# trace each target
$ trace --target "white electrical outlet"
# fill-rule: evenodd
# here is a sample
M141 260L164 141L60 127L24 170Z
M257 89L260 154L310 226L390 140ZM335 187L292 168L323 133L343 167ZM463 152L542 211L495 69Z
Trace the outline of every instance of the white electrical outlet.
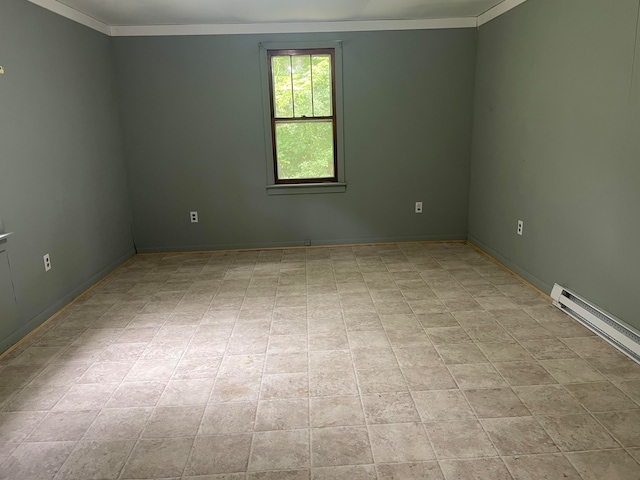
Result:
M49 254L45 254L43 257L45 272L48 272L52 268L51 264L50 255Z
M417 214L421 214L423 211L423 203L421 202L416 202L415 205L415 213Z
M523 235L523 221L519 219L517 229L517 234L521 236Z
M196 211L191 211L190 213L190 217L191 223L198 223L198 212Z

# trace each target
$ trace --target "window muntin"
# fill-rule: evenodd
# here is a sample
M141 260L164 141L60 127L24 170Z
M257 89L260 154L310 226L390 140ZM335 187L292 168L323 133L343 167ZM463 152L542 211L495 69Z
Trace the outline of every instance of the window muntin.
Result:
M338 182L336 105L335 84L335 49L303 49L267 50L269 84L274 173L275 184Z

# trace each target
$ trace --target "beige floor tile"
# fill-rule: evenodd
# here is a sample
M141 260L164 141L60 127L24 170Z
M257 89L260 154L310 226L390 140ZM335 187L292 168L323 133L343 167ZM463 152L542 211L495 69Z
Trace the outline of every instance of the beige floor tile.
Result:
M399 392L408 390L407 385L400 369L383 369L357 370L357 381L362 394L384 393L391 392Z
M505 379L511 386L537 385L552 384L557 383L555 379L541 366L537 363L531 362L503 362L498 363L494 363L494 367Z
M166 387L166 383L160 382L125 382L120 384L108 401L106 405L107 408L142 407L155 406Z
M540 361L544 368L560 383L575 383L598 382L604 381L606 379L588 364L585 360L579 359L558 359L554 360L544 360Z
M502 458L513 475L514 480L553 480L557 479L570 480L581 480L581 477L568 460L561 454L550 454L546 455L539 455L508 457Z
M18 443L23 441L47 415L46 412L0 412L0 437L4 442Z
M480 423L476 420L461 420L463 421L443 422L434 422L424 424L434 449L439 459L488 457L497 455L496 451L483 429Z
M310 423L312 427L348 426L363 425L365 421L362 404L359 396L331 396L327 397L314 397L310 398Z
M509 388L501 388L497 389L489 389L467 390L464 393L468 401L479 418L490 418L513 417L529 416L530 412L514 392Z
M242 472L246 472L248 464L251 445L252 435L246 434L240 434L238 435L202 436L196 437L190 457L184 472L187 475L195 476Z
M553 453L559 451L553 441L540 425L537 420L532 417L513 417L511 418L487 419L481 420L483 426L500 454L506 456L542 453Z
M77 445L55 477L56 480L113 480L117 479L126 461L135 444L135 440L101 440L97 441L81 441Z
M2 466L0 478L9 479L51 480L70 454L75 446L75 442L39 442L37 443L24 443L17 447Z
M128 382L143 381L165 382L170 379L178 363L178 359L167 359L162 361L152 360L141 360L143 359L137 361L128 373L124 380Z
M584 409L577 400L570 395L561 385L544 385L542 386L533 386L513 387L514 391L527 407L534 415L558 415L580 413L585 413Z
M583 414L575 414L577 415L557 416L541 416L536 418L553 440L556 445L563 451L573 451L594 450L618 448L619 444L589 415Z
M458 385L461 389L494 388L507 387L508 385L499 373L495 369L491 364L474 364L472 365L450 365L448 368Z
M327 370L329 371L315 370L309 373L309 394L312 396L327 396L350 395L358 393L356 378L352 369L348 370Z
M268 400L290 398L306 398L309 394L309 375L305 373L286 373L284 374L272 374L264 376L260 396L262 400Z
M396 479L411 480L444 480L443 474L437 462L416 462L412 463L382 464L377 466L378 480L392 480Z
M628 411L601 413L595 414L596 419L625 447L640 447L640 410L629 410Z
M584 480L601 480L606 478L608 480L636 480L640 479L640 466L628 453L623 450L607 450L595 452L583 452L567 453L566 456L580 474Z
M180 438L143 439L138 442L125 466L122 476L123 479L131 479L180 476L183 472L185 466L194 441L193 437L184 437Z
M57 402L64 397L69 390L69 386L27 386L13 396L10 400L6 402L3 408L4 411L44 411L49 410L56 405Z
M373 463L370 440L366 427L353 426L349 427L338 427L316 428L311 429L311 462L313 467L318 467L348 465L369 464Z
M404 374L408 388L412 391L443 390L448 389L453 389L458 388L448 369L444 366L434 366L432 367L421 367L403 368L402 371Z
M617 387L607 381L602 383L568 384L564 387L586 408L591 412L601 412L621 410L628 410L637 408L636 404L626 395L620 391Z
M523 348L518 344L514 342L508 342L504 343L478 343L477 346L491 362L501 362L524 361L528 361L532 360L532 356Z
M343 350L349 349L348 337L344 334L320 333L322 334L312 334L308 336L309 351Z
M202 404L206 403L213 385L213 379L206 378L204 379L171 380L167 385L158 402L158 405L165 406L177 406Z
M255 423L255 430L258 431L304 429L309 429L309 400L305 398L303 399L289 399L265 401L258 402L257 417ZM253 416L248 414L248 409L241 418L245 420L242 424L247 429L243 431L253 431ZM223 410L218 414L223 418L230 418ZM231 414L231 419L235 416ZM223 431L222 433L232 433ZM251 416L251 422L248 421Z
M604 355L609 355L616 352L616 349L603 339L593 336L587 337L565 338L561 341L577 354L582 357L596 357Z
M147 421L152 412L152 408L119 408L117 409L103 409L97 417L91 426L86 432L85 439L98 440L112 440L137 439L144 428Z
M44 419L27 438L27 441L34 442L75 441L80 440L94 420L100 411L97 410L90 410L86 411L56 412L50 412Z
M418 423L401 423L397 424L377 425L370 425L368 428L374 460L378 463L401 462L414 462L419 461L434 460L435 456L432 449L422 424Z
M445 390L443 391L418 391L412 392L413 399L416 407L423 422L464 420L475 418L473 411L461 391L457 390Z
M309 354L309 372L314 372L330 370L349 370L353 368L351 352L347 350L342 351L333 351L311 352Z
M209 400L216 403L229 402L257 402L259 397L262 380L262 376L250 376L222 377L218 376L216 380Z
M61 411L78 410L90 410L102 408L107 402L119 384L86 384L82 385L78 384L70 388L65 395L53 408L53 410Z
M383 245L138 257L0 362L0 459L0 478L7 471L17 478L101 479L134 477L201 480L268 480L509 479L506 462L515 480L581 478L568 462L579 468L582 479L639 479L640 441L636 432L640 417L640 366L566 316L516 278L464 244L391 244ZM7 458L23 457L32 444L47 447L30 453L44 461L25 466ZM55 447L79 442L57 473Z
M357 370L382 369L390 369L398 367L398 361L394 352L390 347L384 347L382 348L362 348L352 349L353 364ZM408 347L412 349L416 347Z
M540 339L538 340L521 341L521 345L526 349L538 360L558 359L569 358L576 358L577 354L561 341L557 339Z
M310 480L311 476L311 471L307 468L302 470L273 471L259 472L252 472L247 475L247 480ZM243 476L241 480L245 480Z
M265 362L264 369L264 374L291 373L306 373L308 370L309 359L307 353L303 352L293 353L273 354L267 355Z
M438 462L444 474L446 480L481 480L485 479L500 480L513 480L503 461L499 458L484 458L480 459L456 460L447 460Z
M349 465L345 466L325 467L312 469L312 476L313 480L378 480L378 479L374 465Z
M616 383L619 388L633 400L640 405L640 380L632 380L630 381L623 381Z
M449 365L456 364L465 364L488 363L489 361L479 348L475 345L463 344L444 344L436 347L438 352L445 364Z
M395 393L382 393L362 396L362 400L367 424L382 424L395 423L416 422L421 420L416 409L411 395L407 392L397 392Z
M269 335L267 354L292 353L308 352L308 335L295 334L297 335ZM345 342L346 344L346 337Z
M276 470L281 470L303 468L309 468L310 458L309 429L300 429L302 430L258 432L254 433L249 466L249 471Z
M360 330L358 331L348 331L348 337L350 348L354 349L363 348L382 348L391 346L385 333L381 331L370 331Z
M472 343L472 340L462 327L438 327L436 328L427 328L426 331L429 338L435 346L450 344L465 344Z
M219 377L236 377L240 376L245 377L257 376L262 374L264 369L265 355L225 355L222 359L219 371Z
M457 320L458 315L464 315L473 314L477 312L461 312L458 314L457 312L455 317L450 313L441 313L423 314L417 315L418 320L424 328L428 329L431 328L459 327L460 325Z
M166 407L156 407L151 414L142 434L142 438L163 438L193 436L197 433L204 410L204 405L190 405L188 406Z
M423 367L436 366L442 364L443 362L440 356L434 347L424 345L426 346L419 346L399 347L394 350L397 362L402 368ZM358 368L356 358L356 354L354 350L354 362L356 362L356 368ZM383 368L393 368L398 365L394 364Z
M222 357L218 356L211 356L213 357L199 358L182 358L179 363L174 372L172 378L177 380L196 379L211 379L215 378L218 372Z
M640 380L640 365L629 358L617 352L613 354L586 358L588 363L611 381L616 382L622 382L632 380Z

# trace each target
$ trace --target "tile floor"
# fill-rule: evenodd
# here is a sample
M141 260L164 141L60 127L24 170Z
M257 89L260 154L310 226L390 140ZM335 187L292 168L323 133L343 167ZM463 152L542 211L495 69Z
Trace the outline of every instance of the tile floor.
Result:
M0 362L0 478L15 480L163 479L240 480L537 479L640 480L640 367L550 305L548 301L465 244L451 243L296 249L227 253L138 256Z

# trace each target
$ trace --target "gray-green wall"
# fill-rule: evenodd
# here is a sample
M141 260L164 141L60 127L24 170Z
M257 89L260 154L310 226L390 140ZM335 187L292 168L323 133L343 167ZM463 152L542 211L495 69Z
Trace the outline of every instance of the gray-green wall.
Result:
M530 0L484 26L479 29L470 197L469 238L549 293L555 282L575 291L635 327L640 328L639 252L640 222L639 88L640 50L635 43L639 0ZM524 220L524 236L515 235L518 219Z
M4 256L0 271L0 284L7 288L7 276L13 277L17 306L0 305L0 352L17 340L134 252L130 226L131 219L117 106L110 38L23 0L1 0L0 5L0 62L6 73L0 77L0 216L5 230L16 232L0 249L7 250L11 272ZM42 256L50 252L53 269L45 274ZM3 302L11 298L12 294L2 296Z
M114 38L114 45L136 239L139 251L155 251L298 245L309 239L313 244L395 240L466 239L476 33L473 29L450 30L325 34ZM343 40L344 120L347 193L268 196L258 42L327 40ZM189 223L189 210L199 211L199 224ZM424 214L416 215L413 211L416 200L424 203Z

